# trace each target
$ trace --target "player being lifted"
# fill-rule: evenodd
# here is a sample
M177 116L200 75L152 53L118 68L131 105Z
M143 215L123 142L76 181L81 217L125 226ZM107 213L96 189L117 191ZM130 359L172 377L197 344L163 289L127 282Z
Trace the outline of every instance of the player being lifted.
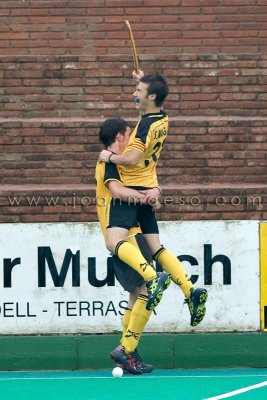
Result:
M148 190L145 201L153 197L158 185L156 170L156 165L164 142L168 133L168 116L161 108L168 93L168 87L164 78L160 75L144 75L142 71L137 76L134 72L134 76L138 81L134 95L136 106L141 116L130 137L129 143L121 155L114 154L107 150L102 150L98 160L119 165L123 183L126 187L144 191ZM158 226L154 210L147 204L130 204L125 207L121 207L118 213L117 223L107 230L107 248L133 268L139 270L141 265L145 265L146 261L139 251L127 241L128 229L138 222L154 260L167 272L171 275L172 279L182 290L187 302L191 316L191 326L196 326L203 320L206 310L205 304L208 296L206 289L194 287L187 275L182 264L176 256L162 246L160 242Z

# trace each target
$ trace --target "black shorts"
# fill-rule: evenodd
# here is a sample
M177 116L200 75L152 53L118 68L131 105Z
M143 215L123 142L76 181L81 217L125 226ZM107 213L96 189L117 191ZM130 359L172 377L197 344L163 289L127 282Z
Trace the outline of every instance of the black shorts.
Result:
M127 264L122 261L115 255L113 255L113 259L115 276L121 285L126 291L130 292L139 287L144 283L143 277L136 271ZM153 264L152 257L144 239L141 233L135 235L136 242L141 252L144 257L149 263Z
M135 227L139 225L143 234L158 234L159 232L158 226L156 218L155 213L150 205L131 204L131 203L121 201L120 199L112 199L110 205L108 219L108 223L107 228L118 227L124 228L129 230L130 228Z

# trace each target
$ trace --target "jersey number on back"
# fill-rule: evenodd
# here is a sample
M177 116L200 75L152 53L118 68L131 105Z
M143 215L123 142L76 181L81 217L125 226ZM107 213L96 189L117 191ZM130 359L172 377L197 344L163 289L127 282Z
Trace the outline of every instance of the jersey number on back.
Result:
M164 143L159 141L157 142L156 143L153 148L154 151L151 156L151 159L146 159L144 162L146 168L150 163L152 160L156 163L158 159L158 154L160 151L163 144Z

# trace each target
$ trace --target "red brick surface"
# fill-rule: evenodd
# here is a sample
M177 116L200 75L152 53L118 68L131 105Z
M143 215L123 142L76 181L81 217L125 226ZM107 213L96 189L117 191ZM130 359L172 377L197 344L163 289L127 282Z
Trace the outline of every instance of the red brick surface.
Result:
M113 115L133 116L132 94L134 90L134 83L131 78L132 64L132 59L130 55L105 55L97 56L93 55L61 56L0 56L0 73L1 95L0 118L48 118L75 117L84 118L105 117ZM179 54L166 55L156 54L157 48L153 54L140 54L141 67L148 73L157 71L165 75L170 86L170 94L166 103L166 109L171 116L267 116L267 55L251 54L228 55L224 54L205 55Z
M125 0L55 1L0 1L0 222L96 221L94 191L94 167L100 147L97 138L100 123L108 116L121 116L129 119L133 127L136 117L131 96L135 86L130 77L133 66L129 37L124 25L124 18L130 20L136 41L141 67L147 72L164 72L171 90L165 108L170 116L170 131L158 167L159 180L164 192L159 218L163 220L226 219L266 219L267 137L267 0ZM14 195L19 204L14 203Z
M121 27L123 19L129 19L135 32L137 46L142 54L154 52L165 54L190 53L207 53L211 54L220 53L266 53L267 45L266 33L267 3L263 0L234 1L222 0L166 0L162 1L154 0L135 0L117 1L102 0L94 1L0 1L1 38L0 39L1 53L17 55L28 54L85 54L86 50L89 54L106 54L129 53L129 40L126 30Z

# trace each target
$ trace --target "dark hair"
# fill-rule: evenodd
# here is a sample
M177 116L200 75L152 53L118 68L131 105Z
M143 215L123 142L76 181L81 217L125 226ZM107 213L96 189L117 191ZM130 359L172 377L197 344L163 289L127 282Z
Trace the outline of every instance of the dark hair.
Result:
M156 94L155 105L159 107L162 105L169 92L169 89L167 83L165 79L162 75L157 74L153 75L147 75L143 76L139 81L148 85L147 91L148 95L152 94Z
M120 118L112 118L105 120L100 127L99 134L99 141L107 147L113 143L115 142L115 140L116 136L119 132L123 134L127 131L126 130L129 125L126 121Z

